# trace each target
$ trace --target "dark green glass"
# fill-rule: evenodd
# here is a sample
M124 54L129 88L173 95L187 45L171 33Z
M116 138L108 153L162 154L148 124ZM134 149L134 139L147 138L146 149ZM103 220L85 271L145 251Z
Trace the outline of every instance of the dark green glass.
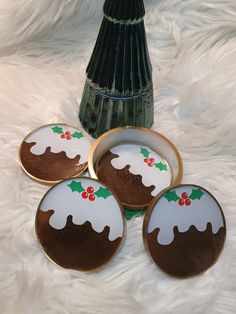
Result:
M144 209L137 209L137 210L125 208L125 214L126 220L130 220L136 218L136 217L140 217L144 216L146 210Z
M145 12L143 0L106 0L104 6L104 17L94 50L87 68L87 78L80 106L80 120L85 130L95 138L107 131L113 128L123 126L137 126L150 128L153 123L154 112L153 107L153 95L152 70L147 45L145 29L143 20Z

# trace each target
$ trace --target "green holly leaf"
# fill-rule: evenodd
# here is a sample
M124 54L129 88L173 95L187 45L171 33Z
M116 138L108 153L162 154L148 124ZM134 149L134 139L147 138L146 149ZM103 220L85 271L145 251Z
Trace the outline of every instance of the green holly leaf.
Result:
M73 138L75 138L79 139L85 136L82 134L84 133L80 132L77 131L70 136Z
M73 192L78 192L80 193L85 191L85 189L83 187L81 182L73 181L68 185L72 191Z
M60 127L56 126L52 128L53 132L59 134L64 134L63 129Z
M150 154L150 153L147 148L141 148L141 153L145 158L149 158Z
M99 190L94 193L98 198L102 198L106 199L111 195L113 194L106 188L100 187Z
M156 163L154 164L156 168L157 168L161 171L167 171L167 165L161 162L160 163Z
M174 201L172 202L176 202L181 198L177 195L176 191L169 191L167 192L166 192L164 196L168 201L169 202Z
M204 194L205 193L200 190L202 189L193 189L191 195L188 197L192 200L196 200L196 199L200 200L201 198Z

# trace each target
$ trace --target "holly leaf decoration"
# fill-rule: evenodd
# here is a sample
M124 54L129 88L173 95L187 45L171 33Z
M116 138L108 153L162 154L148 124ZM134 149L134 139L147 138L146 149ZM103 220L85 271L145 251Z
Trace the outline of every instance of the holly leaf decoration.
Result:
M83 134L82 132L75 131L77 132L74 132L71 136L72 138L76 138L79 139L85 136Z
M72 191L73 192L78 192L80 193L85 191L85 189L83 187L81 182L73 181L68 185Z
M150 154L150 153L147 148L141 148L141 153L145 158L149 158Z
M169 202L174 201L172 202L177 202L180 198L175 191L170 191L166 192L164 196L168 201Z
M205 193L200 190L202 189L193 189L191 195L188 197L192 200L196 200L196 199L200 200L201 198L204 194Z
M59 134L64 134L63 129L60 127L56 126L52 128L53 132Z
M165 164L161 162L160 163L156 163L154 164L156 168L157 168L161 171L167 171L167 167L166 164Z
M111 195L113 194L106 188L100 187L99 190L94 193L98 198L102 198L106 199Z

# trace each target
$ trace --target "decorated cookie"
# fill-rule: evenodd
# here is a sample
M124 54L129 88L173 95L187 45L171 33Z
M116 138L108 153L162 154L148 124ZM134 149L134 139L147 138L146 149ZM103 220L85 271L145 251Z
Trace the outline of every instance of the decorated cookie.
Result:
M63 181L49 190L40 203L36 216L36 232L39 240L47 256L57 264L65 268L73 269L83 271L90 271L99 268L109 262L121 245L124 234L125 227L124 223L123 212L116 198L109 189L98 181L93 179L83 177L78 179L71 179Z
M21 146L19 154L22 167L26 173L36 180L47 183L55 183L67 178L77 176L86 170L90 147L90 143L88 139L82 131L76 128L63 124L53 124L44 126L30 133L24 140Z
M96 169L96 173L98 178L113 188L123 204L133 207L147 206L158 193L169 186L171 182L171 171L167 162L156 152L144 146L133 144L123 144L114 147L105 153L98 162Z
M145 245L155 263L164 271L174 276L185 277L193 276L202 273L215 263L223 247L226 234L226 226L224 216L219 204L211 194L201 187L193 185L182 185L177 187L171 188L162 194L147 211L144 222L143 231Z

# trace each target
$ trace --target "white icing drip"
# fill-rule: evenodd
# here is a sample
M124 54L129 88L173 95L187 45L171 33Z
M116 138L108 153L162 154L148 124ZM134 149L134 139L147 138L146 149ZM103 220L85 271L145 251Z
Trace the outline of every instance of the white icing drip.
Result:
M80 162L81 164L87 162L90 148L90 144L89 140L85 137L79 139L75 138L71 139L70 141L65 139L61 139L60 134L54 133L52 129L54 126L46 126L37 130L28 136L25 140L25 142L30 143L35 142L36 144L30 148L31 154L38 155L44 154L47 148L51 146L51 152L56 153L65 152L68 158L72 159L79 155L81 156ZM65 125L59 125L57 126L62 127L64 132L69 131L73 133L79 130L72 128Z
M150 218L148 229L148 233L152 233L155 229L160 228L160 231L157 237L157 242L163 245L168 245L173 242L174 238L174 227L177 226L180 233L187 232L192 225L196 227L198 231L202 232L206 230L208 223L211 223L213 232L215 235L224 224L222 214L218 205L215 201L209 194L204 192L205 193L200 200L193 200L191 206L179 206L178 203L173 202L169 202L163 197L159 200L154 209ZM190 196L192 189L191 187L176 188L176 192L180 197L183 192L187 192Z
M61 230L66 226L67 219L70 214L73 218L73 223L77 225L83 225L87 220L91 223L93 228L96 232L101 233L107 225L110 227L109 238L110 242L115 240L123 235L123 220L120 208L114 196L109 196L106 200L102 198L98 198L93 202L83 199L80 193L76 192L72 192L68 186L72 181L68 180L54 187L44 199L39 209L42 211L46 212L50 210L54 210L54 214L50 217L49 223L54 229ZM97 182L85 179L75 180L82 183L83 187L86 189L90 186L94 187L96 192L101 185Z
M115 147L109 150L114 154L119 155L119 157L112 159L111 163L113 167L120 170L124 168L125 166L130 165L129 172L135 175L142 175L142 183L147 187L154 185L155 187L151 194L152 196L156 196L160 191L166 188L170 185L171 181L171 173L169 167L164 159L163 159L155 152L148 148L148 151L150 151L150 155L149 158L153 157L155 159L155 163L159 163L161 162L167 165L167 171L161 171L153 166L154 167L148 167L144 160L145 157L140 153L141 149L141 146L132 144L126 144L120 145Z

